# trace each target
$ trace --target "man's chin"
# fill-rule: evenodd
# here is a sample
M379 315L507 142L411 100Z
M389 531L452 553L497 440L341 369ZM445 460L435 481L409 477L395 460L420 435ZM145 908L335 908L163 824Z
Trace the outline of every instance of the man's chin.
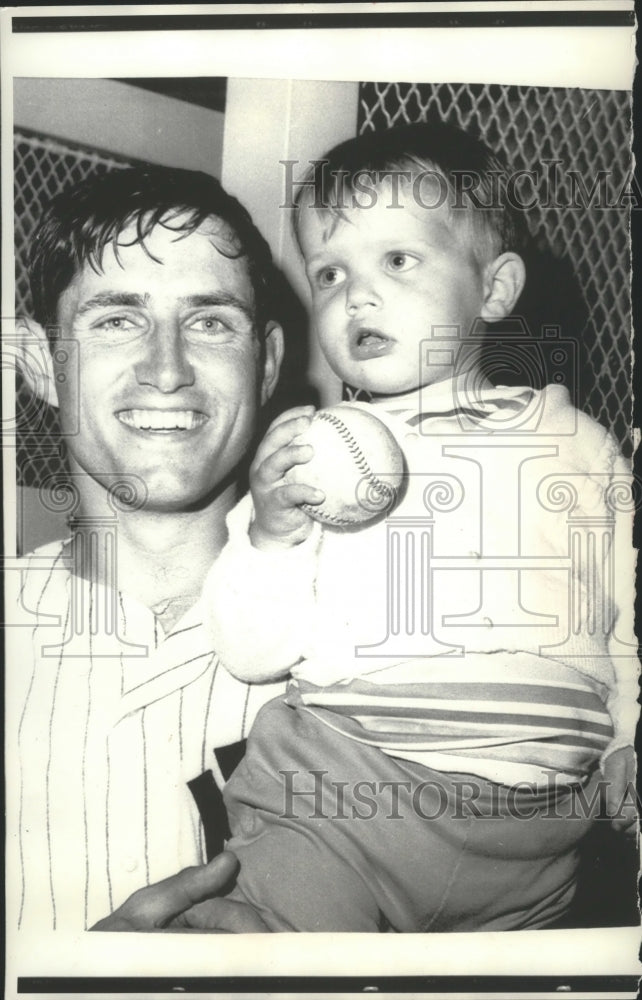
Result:
M204 495L185 493L174 494L164 491L160 493L150 492L144 504L137 508L139 513L159 516L164 515L188 514L206 508L211 501L211 493Z
M236 497L236 491L234 487L235 477L231 474L216 484L208 483L190 483L188 489L184 483L176 484L174 488L170 484L164 483L162 488L151 483L148 487L146 500L140 509L142 513L159 516L164 515L190 514L205 510L217 501L220 497L228 492Z
M220 456L202 462L194 469L195 462L187 463L182 467L145 463L133 471L133 463L128 463L128 472L85 472L89 464L84 455L82 463L77 457L70 455L70 467L72 485L80 498L80 505L85 515L104 515L108 509L116 515L156 515L190 513L205 510L222 494L235 492L234 485L238 472L238 465L228 471ZM110 466L118 467L113 457Z

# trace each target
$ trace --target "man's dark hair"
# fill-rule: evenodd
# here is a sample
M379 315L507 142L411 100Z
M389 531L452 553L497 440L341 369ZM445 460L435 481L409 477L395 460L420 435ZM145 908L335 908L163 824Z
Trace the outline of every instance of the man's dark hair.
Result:
M476 254L482 263L506 251L522 252L528 246L529 234L522 212L512 206L502 190L507 174L506 166L483 142L473 135L441 120L405 125L375 132L371 131L337 145L311 169L295 199L294 228L298 240L302 205L328 211L340 217L350 195L363 193L360 183L367 176L375 187L379 187L385 174L393 172L410 172L413 178L425 174L426 178L443 179L448 197L444 202L456 224L469 224Z
M227 193L216 178L201 172L154 166L140 166L89 177L82 182L66 189L54 198L45 211L32 239L29 261L29 272L35 320L50 332L56 327L58 303L61 295L86 263L100 271L104 250L111 242L117 250L118 237L126 227L135 226L137 240L146 250L145 240L157 224L165 224L179 235L192 233L209 217L220 219L234 232L238 246L237 252L226 242L217 248L224 256L245 257L255 296L255 325L260 336L268 320L272 318L274 271L270 248L255 226L248 212L237 199Z

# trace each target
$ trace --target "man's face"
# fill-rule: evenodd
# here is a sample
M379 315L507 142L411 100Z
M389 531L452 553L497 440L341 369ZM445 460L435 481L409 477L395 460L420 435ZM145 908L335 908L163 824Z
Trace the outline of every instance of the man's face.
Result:
M409 187L403 185L396 200L387 182L378 187L376 204L366 207L354 207L346 194L347 207L341 217L302 206L299 227L300 241L311 288L315 328L323 351L331 367L345 382L378 395L396 395L452 377L454 357L483 306L483 278L466 235L450 220L446 206L427 208L417 204Z
M72 462L106 488L131 473L143 480L148 492L147 509L161 511L189 510L206 504L242 459L250 444L274 359L268 343L265 376L260 345L254 321L254 294L245 259L222 254L237 252L230 229L216 219L209 219L188 236L158 224L142 246L131 229L123 231L116 251L108 244L98 273L86 263L59 299L58 317L63 337L76 339L79 350L78 378L56 385L63 432L77 414L79 433L67 439Z

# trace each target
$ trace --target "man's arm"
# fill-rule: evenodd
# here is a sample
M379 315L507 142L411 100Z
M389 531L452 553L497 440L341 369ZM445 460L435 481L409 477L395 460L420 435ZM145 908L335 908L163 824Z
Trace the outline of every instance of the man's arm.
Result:
M91 928L92 931L107 931L233 933L264 933L270 930L251 907L239 902L221 898L220 894L226 890L240 866L232 852L223 852L206 865L186 868L175 875L137 891L114 912Z

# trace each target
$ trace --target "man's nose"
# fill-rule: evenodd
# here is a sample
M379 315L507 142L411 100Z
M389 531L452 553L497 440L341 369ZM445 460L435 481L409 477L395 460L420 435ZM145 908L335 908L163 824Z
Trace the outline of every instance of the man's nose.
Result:
M380 307L382 299L379 293L376 289L373 281L369 279L367 275L361 275L357 274L352 276L348 283L346 298L346 308L348 313L352 315L357 313L367 307Z
M135 366L136 379L140 385L149 385L163 393L172 393L184 387L193 385L195 380L194 370L188 355L188 348L182 336L181 329L171 323L158 326L146 340L144 355Z

